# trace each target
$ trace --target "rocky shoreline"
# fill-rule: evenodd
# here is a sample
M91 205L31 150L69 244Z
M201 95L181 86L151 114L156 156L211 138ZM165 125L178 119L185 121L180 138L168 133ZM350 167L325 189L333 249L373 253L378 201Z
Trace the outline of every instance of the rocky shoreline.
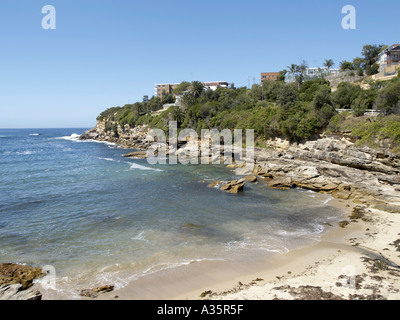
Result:
M302 143L293 143L277 138L266 141L267 148L255 148L253 170L237 180L208 182L210 187L233 193L245 191L245 184L254 182L267 183L270 188L301 188L332 195L339 207L345 205L344 209L350 209L345 219L340 222L336 233L342 233L339 238L329 239L327 243L323 241L320 245L323 249L311 248L302 253L292 253L294 272L289 271L285 274L266 280L272 273L267 270L264 274L252 275L256 280L249 278L247 283L241 279L236 286L231 284L225 287L218 284L211 291L209 287L202 293L198 290L176 298L181 299L324 299L386 299L399 298L400 287L396 284L400 275L399 243L397 226L400 222L400 174L400 155L391 153L387 148L372 149L358 146L350 139L344 135L323 135ZM363 272L354 276L354 289L348 286L351 279L343 272L349 265ZM150 146L149 141L143 136L139 142L131 141L123 143L134 148L138 143L142 149L141 155L144 159L143 151ZM189 141L178 149L171 151L183 154L197 146ZM246 163L242 161L227 165L232 169L242 168ZM202 156L201 144L197 153ZM221 151L221 159L225 156Z
M400 213L400 209L397 204L400 200L400 155L391 153L388 149L382 148L377 150L366 147L360 147L343 135L321 136L303 143L292 143L278 138L267 141L268 148L254 148L254 163L251 162L252 172L245 172L244 176L252 175L267 183L270 188L301 188L330 194L334 197L340 199L352 199L355 203L363 204L392 213ZM132 148L140 150L125 155L126 157L141 158L146 158L146 151L152 144L152 139L149 135L150 128L144 125L133 128L118 129L118 138L114 133L105 131L105 122L98 122L96 126L82 135L79 139L91 139L116 143L124 148ZM167 149L167 155L173 153L178 155L189 154L197 154L200 159L203 153L202 144L195 142L188 137L187 141L178 145L178 150ZM241 191L248 180L242 181L239 176L239 180L210 183L211 188L218 186L223 190L235 193ZM243 167L249 159L228 165L228 167L235 169ZM229 159L224 155L222 147L220 154L222 161ZM212 158L207 155L211 163Z

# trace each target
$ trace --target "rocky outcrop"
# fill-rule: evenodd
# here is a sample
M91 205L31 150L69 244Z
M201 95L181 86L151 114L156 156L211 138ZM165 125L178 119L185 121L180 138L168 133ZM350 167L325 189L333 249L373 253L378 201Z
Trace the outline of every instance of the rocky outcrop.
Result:
M40 300L42 296L39 291L32 288L34 279L36 279L45 275L41 269L27 266L9 263L2 263L0 266L0 300Z
M243 178L238 180L233 180L226 183L221 186L220 190L226 191L230 193L238 193L242 191L243 191L244 185L246 184L246 180Z
M132 158L143 159L147 157L147 152L145 151L134 151L136 152L131 152L123 155L123 157Z
M42 295L39 291L32 288L27 289L23 290L22 285L18 284L13 284L15 285L6 285L0 286L0 300L40 300L42 299Z
M362 147L358 146L344 138L337 138L322 136L318 139L312 140L301 143L295 143L291 144L278 139L269 142L268 144L273 147L280 156L284 158L288 158L304 160L318 160L349 167L365 170L390 174L396 174L400 173L400 155L391 153L388 149L373 149L366 147ZM263 157L261 150L257 157Z
M293 188L297 187L315 191L329 193L336 198L345 199L352 199L357 203L361 203L370 205L376 208L383 209L390 212L396 212L400 213L400 194L395 189L399 187L400 179L397 171L396 162L390 167L383 164L377 159L367 161L375 161L374 165L383 170L361 169L355 165L344 165L342 160L338 163L334 161L323 160L309 156L304 159L297 158L299 150L292 147L285 150L258 150L254 173L259 176L264 178L270 187L277 188ZM363 160L357 159L357 163L365 160L367 154L363 154ZM340 156L340 151L335 151L335 158ZM309 150L313 153L318 153L318 150ZM352 161L349 156L346 161ZM393 155L388 156L398 159Z
M103 121L98 121L95 127L87 131L82 135L80 137L81 140L90 140L105 141L115 143L119 145L123 148L127 148L146 149L151 141L149 141L149 137L148 135L151 130L148 126L144 125L140 125L132 128L127 125L123 128L116 122L106 122L106 120L101 120Z
M225 153L222 145L219 150L210 150L210 137L204 141L194 140L198 138L189 136L186 140L178 143L178 148L165 147L166 155L178 155L178 161L196 158L193 163L225 163L238 174L258 176L263 178L271 188L303 188L315 191L330 193L335 197L343 199L352 199L360 203L373 203L376 207L385 208L391 212L398 212L397 205L400 201L397 194L400 187L400 155L391 153L388 149L381 148L375 149L358 146L345 136L329 136L323 135L317 138L300 143L293 143L278 138L267 141L268 149L254 148L254 159L236 157L242 151L234 149L232 153ZM81 139L93 139L114 142L122 146L143 150L124 155L128 157L145 158L145 150L153 148L153 142L149 136L150 128L146 126L118 128L114 132L106 129L106 123L99 121L95 128L86 132ZM231 193L236 193L242 191L247 179L238 179L230 182L217 181L209 185ZM249 161L254 162L254 170L249 172L247 165ZM239 171L242 167L246 167L244 171Z
M106 285L104 286L99 287L92 289L85 289L80 292L80 295L84 297L93 298L99 297L97 296L104 293L110 292L114 290L114 286L112 285Z

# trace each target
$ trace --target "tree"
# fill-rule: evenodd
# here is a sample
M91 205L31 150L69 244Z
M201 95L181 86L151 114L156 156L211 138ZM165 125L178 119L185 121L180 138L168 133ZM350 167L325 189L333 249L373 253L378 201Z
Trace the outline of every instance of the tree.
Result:
M332 98L333 102L334 103L336 108L341 109L350 109L356 99L362 90L360 86L351 84L351 83L346 82L342 82L338 87L336 91L332 94Z
M190 83L185 81L181 82L173 91L173 94L178 95L182 95L183 93L184 92L188 90L190 86Z
M281 87L277 95L277 100L281 107L285 109L289 109L295 105L299 98L299 94L297 85L293 83L289 84L287 84Z
M331 118L335 115L336 111L332 101L331 94L331 87L324 85L317 91L311 104L314 110L317 119L322 127L325 127L329 122Z
M397 106L398 108L400 101L400 80L396 78L395 78L378 93L377 102L376 100L377 105L377 109L385 111L386 115L394 112Z
M330 87L325 85L320 87L315 94L311 104L314 110L317 111L319 110L326 105L332 106L333 104L331 97L331 89Z
M332 66L334 66L335 63L334 62L332 59L326 59L324 63L323 64L326 68L327 66L328 72L329 75L329 71Z
M172 94L168 93L163 95L161 100L163 105L164 104L175 103L175 98Z
M369 109L372 109L377 96L375 90L370 89L368 90L363 90L359 95L354 101L351 107L355 116L360 116L364 115L365 111Z
M376 62L371 65L367 65L366 69L365 71L367 75L373 75L378 73L379 71L379 66Z
M363 68L366 72L367 75L372 75L378 73L379 69L379 67L376 62L379 54L385 47L384 45L378 45L374 44L376 45L367 45L363 46L362 53L364 57L363 62Z
M195 99L193 95L189 93L184 93L181 99L181 102L183 106L185 112L187 112L188 109L194 105L195 101Z
M280 71L278 76L277 77L277 81L279 81L284 82L286 77L286 75L288 71L285 69L281 71Z
M199 81L193 81L191 84L190 92L193 96L194 98L198 98L202 93L204 91L205 87L203 83Z
M287 66L288 71L289 69L288 73L294 77L297 72L298 72L299 68L300 67L296 64L292 64L289 66Z
M360 57L357 57L353 59L354 70L355 69L364 69L364 65L365 61L364 59Z
M354 70L354 64L352 62L346 61L345 60L340 62L340 69L341 71L350 70Z

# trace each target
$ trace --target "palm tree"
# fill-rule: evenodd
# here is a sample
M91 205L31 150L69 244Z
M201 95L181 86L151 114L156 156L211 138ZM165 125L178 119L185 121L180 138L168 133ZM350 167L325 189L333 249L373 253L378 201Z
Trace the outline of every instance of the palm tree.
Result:
M335 63L334 62L332 59L326 59L323 65L326 67L327 67L328 71L328 75L329 73L329 71L332 66L334 66Z
M291 64L290 66L287 66L287 69L289 69L288 73L292 75L293 75L298 72L299 66L295 64Z
M202 93L204 91L205 87L203 83L199 81L194 81L191 83L191 87L190 92L193 96L194 98L198 98Z

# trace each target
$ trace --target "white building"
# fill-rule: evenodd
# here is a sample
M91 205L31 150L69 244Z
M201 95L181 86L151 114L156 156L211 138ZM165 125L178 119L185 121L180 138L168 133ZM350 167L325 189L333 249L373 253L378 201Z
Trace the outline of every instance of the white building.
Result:
M218 88L220 87L227 88L229 85L229 83L225 81L213 81L211 82L205 82L203 83L205 87L214 91Z
M340 73L340 69L323 67L314 67L312 68L307 68L304 73L303 75L305 80L310 80L321 77L325 77L334 75L338 75ZM289 83L294 82L296 81L295 76L292 74L287 74L285 78L285 82Z
M384 72L384 69L393 65L398 65L400 62L400 44L395 44L391 46L382 51L378 56L377 63L379 64L380 68L380 72Z

